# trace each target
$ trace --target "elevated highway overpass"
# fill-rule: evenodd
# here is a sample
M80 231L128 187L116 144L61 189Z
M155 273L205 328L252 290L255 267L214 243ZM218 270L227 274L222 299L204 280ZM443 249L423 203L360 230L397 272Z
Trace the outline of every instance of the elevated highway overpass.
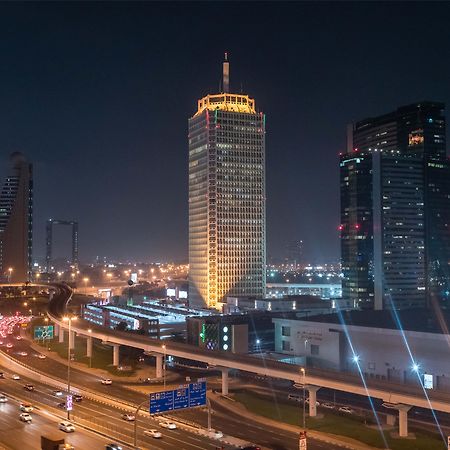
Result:
M450 413L450 393L428 389L426 397L421 385L414 386L383 380L367 379L363 381L359 375L335 371L304 367L249 355L235 354L219 351L210 351L188 344L156 340L149 337L109 329L81 319L70 322L69 346L73 346L75 334L86 338L87 346L87 356L92 356L92 339L97 339L112 346L113 350L113 365L119 365L119 346L126 346L141 349L145 352L156 355L156 375L161 378L163 356L168 355L202 362L216 367L222 374L222 394L228 395L228 370L235 369L270 377L288 380L305 387L309 393L309 414L313 417L317 415L316 406L316 393L322 387L376 398L391 404L393 409L399 410L399 436L408 436L407 413L412 406ZM69 331L69 322L64 320L72 294L71 288L64 284L43 285L53 291L48 308L48 317L55 323L61 343L64 339L64 330Z

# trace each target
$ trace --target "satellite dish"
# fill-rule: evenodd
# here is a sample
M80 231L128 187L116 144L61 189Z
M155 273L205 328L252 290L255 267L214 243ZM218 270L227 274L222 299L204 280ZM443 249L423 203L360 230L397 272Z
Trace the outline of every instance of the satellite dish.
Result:
M135 283L131 280L131 279L127 281L129 282L127 282L129 286L131 286Z

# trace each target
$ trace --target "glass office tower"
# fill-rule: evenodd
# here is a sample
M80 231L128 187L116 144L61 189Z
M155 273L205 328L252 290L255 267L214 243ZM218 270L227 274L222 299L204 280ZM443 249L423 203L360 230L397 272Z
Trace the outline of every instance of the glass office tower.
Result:
M223 93L207 95L198 101L198 108L193 117L189 119L189 303L194 306L206 306L220 309L227 296L248 296L261 297L265 295L266 234L265 225L265 115L257 111L255 101L247 95L228 93L229 68L227 59L224 64Z
M443 103L423 102L399 108L393 112L379 117L366 119L353 124L348 131L347 152L340 157L341 215L341 250L343 277L343 297L352 300L355 307L374 309L394 308L404 308L429 305L432 301L444 301L449 294L450 230L450 173L445 148L445 122L444 107Z
M5 180L0 196L0 273L3 280L13 282L25 282L31 280L32 248L32 206L33 188L32 165L27 162L21 153L16 152L11 155L12 173Z

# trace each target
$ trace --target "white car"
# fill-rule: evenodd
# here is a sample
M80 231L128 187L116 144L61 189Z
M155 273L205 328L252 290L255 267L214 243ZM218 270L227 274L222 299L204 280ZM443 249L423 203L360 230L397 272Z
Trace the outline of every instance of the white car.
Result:
M129 421L135 421L135 416L132 414L124 414L120 417L124 420Z
M9 343L5 346L8 348L12 348L14 346L10 343Z
M22 413L19 415L19 419L24 422L30 423L32 422L32 418L30 414L26 413Z
M112 384L112 380L110 379L102 379L101 382L101 384L106 385L110 385Z
M219 439L223 437L223 433L221 431L217 430L211 430L209 433L209 437L215 439Z
M335 407L333 404L329 403L322 403L322 405L320 405L324 408L329 409L331 410L336 408Z
M162 433L156 429L151 429L147 430L144 430L144 435L157 439L159 439L162 437Z
M22 338L19 334L16 338L16 340L20 341L21 339L22 341Z
M63 421L59 423L59 429L65 432L73 432L75 431L75 427L74 426L71 422L67 421Z
M9 400L8 399L5 395L1 394L0 395L0 403L5 403Z
M353 414L354 412L355 411L351 408L347 406L343 406L338 409L339 412L342 412L348 414Z
M59 390L55 390L54 392L53 390L53 395L59 397L63 396L63 392Z
M21 403L19 408L20 410L20 411L28 413L32 412L34 409L32 405L28 404Z
M40 354L39 354L36 356L40 359L46 359L46 355Z
M168 421L161 421L163 422L159 422L159 426L163 428L166 428L172 430L177 428L176 424L172 422Z
M20 376L16 374L13 374L12 377L13 380L20 380Z

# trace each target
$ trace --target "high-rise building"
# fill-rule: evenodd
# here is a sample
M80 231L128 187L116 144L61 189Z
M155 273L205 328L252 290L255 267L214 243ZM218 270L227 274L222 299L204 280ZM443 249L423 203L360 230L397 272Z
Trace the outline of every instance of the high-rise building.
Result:
M440 103L424 102L399 108L394 112L375 118L370 118L353 124L348 131L347 152L340 157L341 215L341 254L343 275L343 297L351 300L356 307L377 309L421 306L434 300L444 300L448 293L450 282L450 235L450 167L446 159L444 105Z
M11 155L12 172L5 180L0 196L0 274L3 279L12 282L24 282L31 279L32 238L32 202L33 188L32 165L26 161L22 153L16 152Z
M296 267L300 265L303 261L303 240L294 240L296 241L291 241L287 244L286 249L286 255L285 262L289 265Z
M207 95L198 101L198 109L189 122L189 303L193 305L219 308L227 296L250 296L261 297L265 295L266 232L265 227L265 115L256 109L255 101L247 95L229 93L229 64L226 56L223 68L223 93Z

